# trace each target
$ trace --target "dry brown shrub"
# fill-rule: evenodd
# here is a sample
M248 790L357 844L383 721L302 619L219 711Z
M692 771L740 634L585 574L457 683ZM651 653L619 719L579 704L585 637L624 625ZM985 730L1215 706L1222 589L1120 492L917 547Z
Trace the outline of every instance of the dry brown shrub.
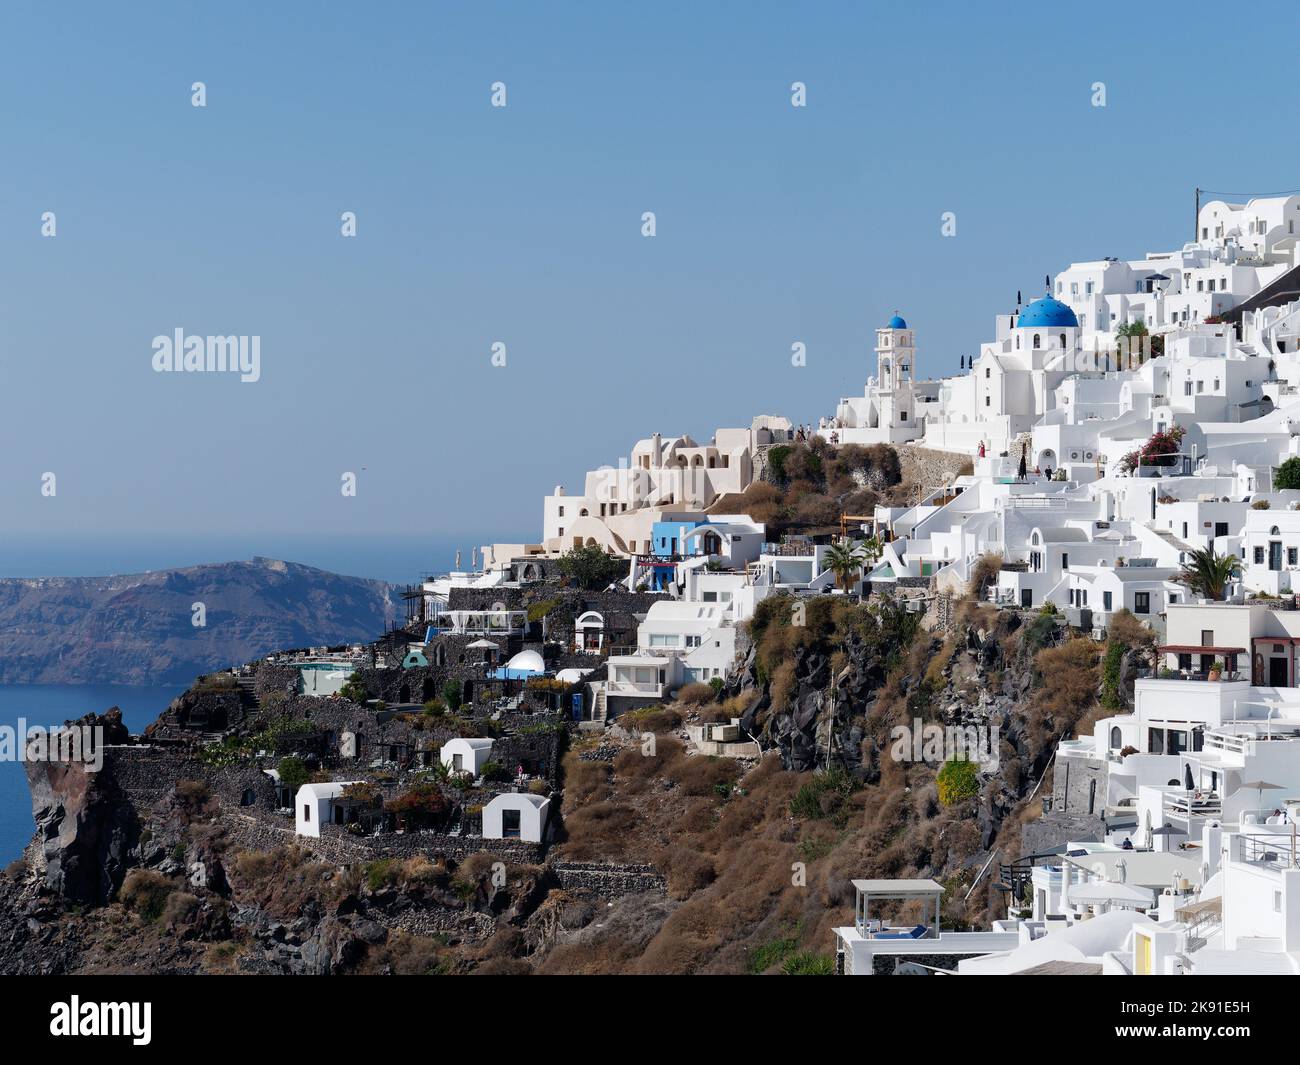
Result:
M603 801L609 794L608 781L610 771L607 762L583 760L576 751L569 751L562 760L564 788L563 809L565 813L591 802Z
M1155 634L1151 628L1125 608L1112 614L1107 624L1107 633L1109 638L1118 642L1126 647L1148 651L1153 650L1156 642Z
M702 706L716 701L716 694L712 686L706 683L697 682L686 685L679 690L677 697L678 701L688 706Z
M669 896L676 899L685 899L712 883L716 877L714 865L707 857L686 846L674 846L666 849L660 856L658 866L667 878Z
M565 818L566 841L557 849L563 856L575 860L621 860L635 842L630 836L638 821L638 816L630 807L606 801L586 805Z
M787 708L788 700L794 689L796 681L795 663L791 660L787 659L779 663L772 676L769 690L771 713L781 713Z
M668 763L683 754L684 746L677 738L669 736L658 736L654 745L654 754L643 754L644 747L640 745L623 748L615 758L614 763L615 780L621 785L630 781L651 779L661 774Z
M714 794L718 786L729 787L739 775L739 767L733 759L700 755L690 756L680 753L665 766L664 775L681 789L684 794L694 796Z

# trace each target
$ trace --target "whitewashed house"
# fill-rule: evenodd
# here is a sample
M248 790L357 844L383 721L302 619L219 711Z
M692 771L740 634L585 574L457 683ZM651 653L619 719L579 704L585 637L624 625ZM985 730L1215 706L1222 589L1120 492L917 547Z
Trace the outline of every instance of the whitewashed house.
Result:
M464 774L478 778L484 765L490 760L493 744L492 739L455 737L447 741L442 745L439 755L440 763L454 774Z
M348 782L310 783L300 786L295 798L296 831L298 835L318 838L321 834L321 824L342 823L338 815L342 809L341 798L346 788L365 782L359 781Z
M487 839L519 839L526 842L543 843L547 829L550 801L548 797L524 792L511 792L496 795L482 810L483 837Z

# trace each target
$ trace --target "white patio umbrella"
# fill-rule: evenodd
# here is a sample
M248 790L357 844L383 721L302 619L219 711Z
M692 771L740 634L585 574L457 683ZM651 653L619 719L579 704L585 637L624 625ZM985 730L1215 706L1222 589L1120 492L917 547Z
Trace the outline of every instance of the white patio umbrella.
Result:
M1151 890L1124 883L1108 881L1095 881L1073 887L1068 894L1069 901L1080 904L1091 904L1100 903L1133 906L1152 906L1155 899Z
M1239 787L1257 790L1259 807L1262 807L1262 790L1284 790L1284 786L1262 780L1244 781Z

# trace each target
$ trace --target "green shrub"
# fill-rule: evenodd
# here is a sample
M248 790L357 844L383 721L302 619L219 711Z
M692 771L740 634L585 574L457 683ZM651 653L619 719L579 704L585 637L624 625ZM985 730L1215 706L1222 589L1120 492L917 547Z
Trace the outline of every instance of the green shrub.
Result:
M791 815L799 819L836 819L842 815L845 801L852 793L855 787L852 777L840 766L835 766L826 772L814 775L808 783L802 785L790 802Z
M1102 689L1101 702L1103 707L1112 710L1122 709L1124 705L1121 689L1121 668L1125 648L1117 641L1113 639L1108 645L1102 668Z
M941 768L936 777L939 800L943 805L948 806L979 794L980 787L977 763L963 759L949 759Z
M782 962L798 949L798 932L782 936L759 946L750 953L747 963L747 969L750 974L757 975Z
M304 762L296 757L288 756L280 759L277 768L281 785L288 788L295 793L308 781L310 774Z
M1289 490L1300 489L1300 457L1292 457L1283 462L1279 467L1274 478L1274 490Z
M380 859L367 864L365 871L366 885L372 893L397 884L400 871L400 862L394 859Z
M528 622L533 623L540 621L544 618L562 602L559 598L552 598L533 603L527 607L526 616Z
M781 970L784 975L834 975L834 960L829 956L807 951L796 952L784 960Z
M557 560L557 568L568 580L584 589L597 590L604 588L627 573L627 562L612 555L595 545L573 548Z

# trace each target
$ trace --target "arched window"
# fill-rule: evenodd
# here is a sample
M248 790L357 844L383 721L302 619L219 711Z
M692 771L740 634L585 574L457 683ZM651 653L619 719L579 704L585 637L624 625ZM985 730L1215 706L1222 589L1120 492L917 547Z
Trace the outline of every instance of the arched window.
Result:
M1038 350L1041 346L1041 334L1034 334L1033 339L1033 348Z
M1119 750L1122 746L1122 735L1121 730L1117 725L1110 730L1110 748L1113 750Z
M1059 339L1061 348L1064 349L1066 346L1066 335L1063 331L1060 335Z

